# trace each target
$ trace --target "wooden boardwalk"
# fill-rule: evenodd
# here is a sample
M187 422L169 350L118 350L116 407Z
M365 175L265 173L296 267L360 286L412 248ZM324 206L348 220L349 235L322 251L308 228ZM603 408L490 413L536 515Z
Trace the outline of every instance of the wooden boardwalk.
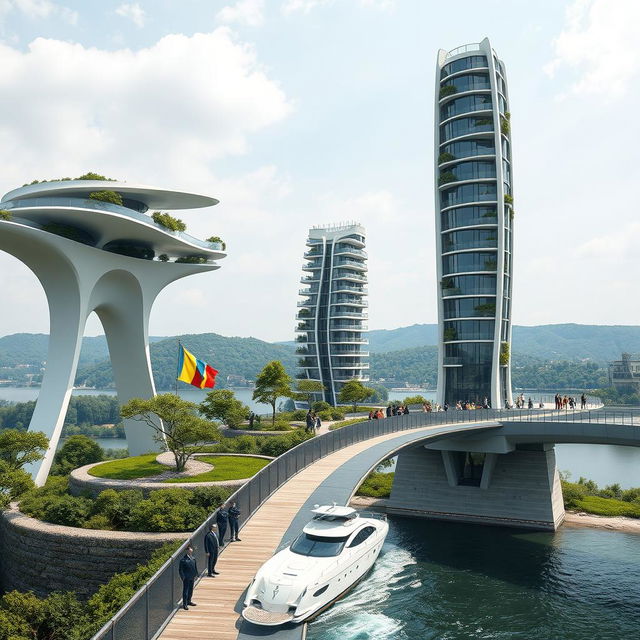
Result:
M239 601L257 571L275 552L287 530L300 508L320 484L340 466L365 449L407 433L436 428L443 425L422 426L412 430L387 434L351 445L320 459L287 481L263 503L241 530L241 542L226 544L215 569L221 574L212 578L204 576L195 589L193 599L197 606L186 611L180 608L160 636L160 640L236 640L239 628Z

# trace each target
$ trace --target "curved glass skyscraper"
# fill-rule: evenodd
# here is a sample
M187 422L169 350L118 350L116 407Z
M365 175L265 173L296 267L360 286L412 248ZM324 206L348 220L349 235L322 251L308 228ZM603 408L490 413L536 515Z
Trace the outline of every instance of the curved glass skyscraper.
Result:
M367 318L367 274L364 227L352 223L339 225L315 227L309 230L303 270L309 273L300 280L307 288L298 291L305 298L298 303L297 352L300 356L299 366L302 370L298 378L322 381L325 388L322 399L335 406L340 389L346 381L355 378L362 381L369 381L365 374L370 365L363 360L370 354L364 350L369 341L366 337L367 326L363 323Z
M513 211L510 118L505 68L492 49L487 38L480 43L465 45L451 51L439 50L436 73L435 121L435 186L439 332L438 402L454 404L459 400L481 402L487 398L494 409L511 402L510 348L511 340L512 235Z

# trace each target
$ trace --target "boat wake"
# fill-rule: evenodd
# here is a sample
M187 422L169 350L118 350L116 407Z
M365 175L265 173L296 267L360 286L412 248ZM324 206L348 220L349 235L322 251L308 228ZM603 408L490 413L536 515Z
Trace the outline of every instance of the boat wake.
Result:
M391 544L384 544L383 554L379 557L370 574L349 594L309 626L308 635L309 639L318 638L325 640L366 640L372 638L379 640L398 640L406 637L402 631L403 621L386 615L384 611L385 603L393 592L421 586L413 567L418 563L409 552Z

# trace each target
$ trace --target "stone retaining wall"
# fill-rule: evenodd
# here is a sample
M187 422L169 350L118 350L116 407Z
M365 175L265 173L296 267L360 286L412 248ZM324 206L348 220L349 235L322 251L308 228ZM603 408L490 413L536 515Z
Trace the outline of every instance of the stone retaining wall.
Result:
M193 490L202 487L220 486L234 491L247 482L249 478L214 482L183 482L179 483L155 482L145 479L137 479L121 480L95 477L87 473L90 469L105 462L99 462L83 466L72 471L69 477L69 490L72 495L79 495L87 492L94 496L107 489L113 489L119 491L131 489L141 490L146 497L150 491L160 489L179 488ZM228 456L253 457L273 460L273 457L251 454L238 454L234 453L218 454L204 454L195 455L210 456Z
M0 578L2 587L5 591L16 589L24 591L31 590L41 597L54 591L74 590L81 597L88 597L116 573L133 570L137 565L147 562L155 549L168 542L187 540L189 533L142 533L92 530L50 524L23 515L14 503L11 509L1 513L0 521Z

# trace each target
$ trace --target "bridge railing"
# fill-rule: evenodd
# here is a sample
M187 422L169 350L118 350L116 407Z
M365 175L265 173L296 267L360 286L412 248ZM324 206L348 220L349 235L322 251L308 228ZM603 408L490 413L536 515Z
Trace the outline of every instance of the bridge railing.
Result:
M595 410L565 410L549 412L542 412L528 409L512 411L507 415L503 414L500 422L562 422L581 423L610 424L636 426L640 426L640 409L612 409L603 408Z
M356 443L383 435L421 427L468 422L491 421L504 418L506 414L520 414L520 410L450 410L446 412L417 412L376 420L369 420L346 426L312 438L287 451L267 465L229 498L229 502L236 502L241 512L241 528L269 496L296 474L316 461L338 450ZM196 560L202 573L206 566L206 554L204 550L204 537L210 526L216 519L216 510L207 519L130 600L90 640L152 640L160 634L178 607L181 600L182 586L178 569L180 560L189 545L193 547Z

